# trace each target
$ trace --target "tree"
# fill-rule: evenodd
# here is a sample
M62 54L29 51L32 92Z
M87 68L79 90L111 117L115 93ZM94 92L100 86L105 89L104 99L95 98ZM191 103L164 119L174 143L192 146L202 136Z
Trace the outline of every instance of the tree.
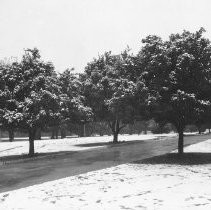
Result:
M20 110L20 104L19 99L17 93L17 86L20 82L20 79L18 74L17 73L19 67L17 63L13 62L15 63L2 63L0 66L0 121L1 127L2 127L7 130L8 130L9 136L9 140L12 141L14 140L14 131L18 126L19 123L22 119L22 114Z
M185 30L182 34L173 34L170 36L168 41L162 41L162 39L156 36L149 36L143 40L144 45L138 55L140 63L142 64L141 68L143 69L142 77L150 91L150 96L148 100L148 103L151 108L152 116L158 121L164 121L172 123L176 128L179 134L178 147L178 151L181 155L183 152L183 133L186 125L195 123L201 116L204 112L205 108L210 105L211 93L211 79L210 74L211 62L211 48L210 41L202 36L205 29L202 28L194 33Z
M105 105L107 106L107 110L109 113L109 117L108 122L111 129L114 137L113 142L116 143L118 142L118 135L121 129L125 127L127 123L131 123L134 119L134 117L135 113L131 102L134 100L135 95L136 87L134 83L125 79L116 79L112 81L110 79L109 83L111 86L110 88L113 93L112 97L105 100Z
M61 88L61 111L61 115L62 117L60 122L64 125L64 124L70 126L74 123L81 125L82 125L82 129L81 136L85 136L85 123L90 121L92 118L93 113L91 108L85 104L85 99L82 93L82 84L78 76L74 73L74 69L68 69L59 75L59 84Z
M53 66L51 63L42 61L38 49L26 49L24 54L21 62L20 62L18 70L16 74L19 76L21 82L16 86L18 101L19 99L19 107L21 108L22 120L19 126L27 130L29 135L29 155L32 156L34 155L34 142L37 129L41 127L46 127L52 120L60 115L59 110L59 87L56 83L56 74Z
M132 64L132 60L130 63L130 58L126 51L119 55L112 55L111 52L107 52L103 55L89 63L87 65L85 69L85 74L83 75L84 93L86 100L89 105L93 109L95 121L103 121L107 122L112 131L113 135L113 142L116 143L118 142L118 135L122 128L124 128L128 123L132 123L135 118L136 114L136 104L139 100L144 88L143 84L137 79L132 79L134 74L129 74Z
M211 130L211 106L207 107L207 108L204 113L203 116L202 122L206 127L209 131L209 134L211 132L210 128Z

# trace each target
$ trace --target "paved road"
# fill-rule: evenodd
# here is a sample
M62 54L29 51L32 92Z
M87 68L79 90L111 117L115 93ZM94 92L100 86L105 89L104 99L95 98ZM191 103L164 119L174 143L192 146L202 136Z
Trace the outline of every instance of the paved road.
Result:
M34 160L29 162L22 163L18 163L6 165L0 167L0 192L4 192L17 189L24 187L49 181L92 171L130 162L164 154L176 149L177 147L177 138L173 137L165 140L154 140L140 141L128 142L120 144L114 146L110 145L96 149L84 151L73 152L65 153L61 153L61 155L52 157L47 157L43 159ZM211 139L211 135L203 135L199 136L191 136L185 137L185 146L192 144L200 142L209 139Z

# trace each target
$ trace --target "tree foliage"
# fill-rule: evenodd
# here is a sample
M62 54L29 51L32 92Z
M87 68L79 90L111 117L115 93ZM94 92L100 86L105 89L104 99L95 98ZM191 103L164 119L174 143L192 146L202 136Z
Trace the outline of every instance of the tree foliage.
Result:
M36 131L41 128L46 128L53 125L59 125L65 122L90 118L92 114L91 109L83 105L82 97L76 91L79 87L75 76L73 81L70 72L66 71L58 77L57 73L55 72L54 67L51 62L45 62L42 60L38 48L24 50L25 52L20 62L13 63L10 65L2 65L0 73L1 74L0 97L0 117L2 126L4 127L13 129L17 127L28 131L29 137L29 155L34 155L34 143Z
M92 124L98 126L98 130L103 130L102 126L106 127L105 122L109 126L113 134L113 143L118 142L118 134L125 126L138 121L153 119L158 123L158 130L162 130L167 123L173 124L179 134L178 148L179 153L183 153L183 133L186 125L194 124L200 129L204 123L210 126L211 106L211 45L209 40L202 35L206 31L202 28L195 32L184 31L180 34L171 34L166 42L156 35L151 35L142 40L142 47L137 55L131 54L129 48L117 55L107 52L89 62L85 68L85 72L81 74L75 74L73 69L68 69L61 73L56 73L53 64L42 60L38 49L26 49L20 62L0 63L0 126L12 132L16 129L25 129L29 135L29 154L34 155L34 143L36 131L45 128L51 128L63 131L76 123L85 130L85 124L89 121L88 128ZM65 133L61 132L61 136L65 138Z
M150 91L150 97L148 102L152 109L152 113L156 120L170 122L176 127L179 134L179 152L183 153L183 132L186 125L197 121L204 112L205 108L210 105L211 94L210 90L211 86L210 73L211 64L210 60L211 52L211 48L210 41L202 36L204 31L202 27L199 31L192 33L188 31L185 31L181 34L173 34L170 36L168 41L164 41L160 38L156 36L149 36L143 40L144 46L141 50L138 56L142 65L143 72L142 76L146 83L146 84Z
M113 141L116 142L118 141L118 134L122 128L126 126L127 123L132 123L135 118L137 113L136 110L137 104L146 91L143 84L136 78L133 77L135 73L129 73L132 68L133 61L131 60L132 56L129 55L127 51L126 51L119 55L112 55L111 52L107 52L91 62L86 66L85 70L84 81L84 94L87 99L87 103L91 106L95 115L95 119L100 121L104 121L108 123L113 133L114 138Z

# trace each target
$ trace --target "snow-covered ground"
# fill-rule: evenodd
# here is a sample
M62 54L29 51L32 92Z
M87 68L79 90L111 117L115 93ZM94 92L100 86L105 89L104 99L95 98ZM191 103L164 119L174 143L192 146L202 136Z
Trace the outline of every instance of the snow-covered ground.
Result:
M46 153L64 151L75 151L91 149L102 146L106 146L102 143L111 142L112 140L112 136L103 136L101 137L93 137L75 138L59 139L55 140L49 139L51 140L36 140L35 143L35 152L42 153ZM28 142L26 139L26 141L4 142L0 142L0 157L14 155L28 154ZM170 137L176 136L177 135L173 133L171 134L165 134L155 135L151 134L147 135L119 135L119 141L134 141L147 140L159 138L167 136ZM85 147L79 146L79 144L92 144L93 142L93 146ZM95 146L94 143L99 143Z
M0 194L0 210L22 209L33 210L37 209L41 210L55 209L62 210L89 209L87 210L104 209L114 210L123 209L159 209L171 210L186 209L192 210L197 209L211 209L211 163L196 165L160 164L151 164L131 163L109 168L69 177L29 187ZM198 152L211 153L211 139L185 148L185 152Z

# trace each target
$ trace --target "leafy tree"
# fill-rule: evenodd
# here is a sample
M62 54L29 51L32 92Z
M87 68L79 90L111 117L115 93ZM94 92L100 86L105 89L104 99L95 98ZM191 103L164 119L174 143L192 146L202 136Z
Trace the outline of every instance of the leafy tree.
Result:
M42 61L38 49L26 49L24 54L21 62L20 62L18 70L16 74L19 76L21 82L16 86L18 100L21 108L22 120L19 126L27 130L29 135L29 154L30 156L34 155L34 142L37 129L41 127L46 127L52 120L60 115L59 110L59 87L56 83L56 74L53 66L51 63Z
M173 34L170 36L168 41L164 41L160 38L156 36L149 36L143 40L144 45L138 55L139 61L142 65L141 67L143 71L142 77L150 91L150 95L148 103L150 105L152 114L157 121L163 121L172 123L176 128L179 134L178 149L178 153L183 153L183 132L186 125L194 123L199 120L205 109L210 104L209 100L211 99L211 81L210 72L211 62L210 64L211 48L210 41L202 36L205 29L202 28L194 33L185 30L182 34Z
M14 140L14 132L15 128L17 128L19 123L22 119L22 114L20 111L20 103L17 96L17 86L20 82L20 78L18 74L17 73L18 67L17 63L11 63L13 64L7 63L2 63L0 66L0 119L1 127L9 131L9 140L12 141Z
M207 106L203 113L200 116L195 122L196 123L194 123L199 133L200 134L206 130L208 127L210 133L211 121L211 106Z
M94 60L87 65L85 69L85 75L83 76L84 92L87 102L92 108L95 115L95 121L103 121L107 122L112 131L113 135L113 142L116 143L118 142L118 135L122 128L124 128L128 123L132 123L135 118L136 114L136 104L139 100L144 88L142 83L136 79L136 81L131 79L133 74L126 74L131 70L132 60L130 63L129 61L131 57L125 53L118 55L112 55L111 52L106 52L105 54Z
M82 84L77 75L73 72L75 70L73 69L68 69L59 75L59 86L60 84L62 94L61 95L61 114L62 118L60 122L63 124L69 125L69 126L73 124L71 123L76 123L85 126L85 123L90 121L92 118L93 112L92 114L92 109L85 104L85 99L82 93ZM84 135L83 131L82 133L81 131L82 135Z

